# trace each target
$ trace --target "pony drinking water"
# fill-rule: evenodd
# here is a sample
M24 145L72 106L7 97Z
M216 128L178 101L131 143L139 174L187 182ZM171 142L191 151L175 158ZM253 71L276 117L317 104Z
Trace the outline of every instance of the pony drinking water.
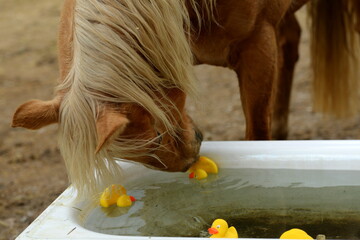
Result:
M300 35L300 29L294 14L307 0L111 0L65 0L60 22L59 37L59 51L60 79L54 99L49 101L33 100L22 104L14 113L13 126L37 129L53 123L59 123L59 146L66 165L70 181L78 191L80 197L98 193L122 174L114 158L137 162L152 168L165 171L185 171L197 161L202 135L184 109L186 96L196 96L195 79L192 65L204 63L232 68L238 75L242 104L246 120L246 140L270 139L272 124L276 138L286 137L288 108L293 70L298 57L297 49ZM349 0L336 11L357 13L348 9L357 9ZM332 6L336 1L317 0L314 13L323 9L320 4L326 2ZM346 50L338 52L344 61L342 72L348 72L346 57ZM348 18L355 21L354 14L340 14L338 21ZM337 101L353 94L345 94L341 90ZM350 38L342 46L350 46ZM318 52L318 45L314 44L313 50ZM338 37L334 42L345 41ZM328 45L320 40L321 47ZM323 29L323 23L319 23L319 29ZM326 20L334 16L328 14ZM346 26L339 24L338 29ZM338 71L334 66L331 71ZM351 88L350 84L342 84ZM319 67L321 72L325 67Z

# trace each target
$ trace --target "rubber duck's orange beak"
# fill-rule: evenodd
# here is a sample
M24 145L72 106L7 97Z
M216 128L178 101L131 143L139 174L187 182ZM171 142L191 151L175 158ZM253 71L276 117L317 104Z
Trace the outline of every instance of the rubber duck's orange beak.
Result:
M129 196L131 201L134 202L136 201L135 197L131 196Z
M191 172L189 175L189 178L192 179L195 177L195 172Z
M210 235L211 233L211 235L219 233L219 231L215 228L209 228L208 231Z

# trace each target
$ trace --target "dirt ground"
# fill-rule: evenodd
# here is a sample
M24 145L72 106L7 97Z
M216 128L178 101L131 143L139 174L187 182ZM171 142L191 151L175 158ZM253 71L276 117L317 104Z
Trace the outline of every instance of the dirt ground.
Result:
M58 19L62 0L0 0L0 137L0 239L13 239L27 226L66 188L68 184L65 168L57 147L56 126L52 126L36 131L10 128L11 117L17 106L27 100L33 98L46 100L52 98L58 74L56 50L56 42ZM203 131L206 140L241 140L244 135L244 120L239 99L238 87L234 72L225 69L206 66L197 66L196 70L199 80L200 99L196 105L191 100L188 105L190 113ZM309 80L308 38L305 31L301 44L301 59L297 67L291 103L290 126L289 139L360 139L360 131L359 116L346 120L323 119L320 115L312 112L311 103L311 84ZM303 24L304 14L299 14Z

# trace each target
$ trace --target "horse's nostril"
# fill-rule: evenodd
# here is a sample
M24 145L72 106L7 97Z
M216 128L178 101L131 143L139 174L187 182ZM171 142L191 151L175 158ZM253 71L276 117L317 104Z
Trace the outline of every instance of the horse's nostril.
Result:
M199 142L203 141L203 135L199 130L195 130L195 134L196 138Z

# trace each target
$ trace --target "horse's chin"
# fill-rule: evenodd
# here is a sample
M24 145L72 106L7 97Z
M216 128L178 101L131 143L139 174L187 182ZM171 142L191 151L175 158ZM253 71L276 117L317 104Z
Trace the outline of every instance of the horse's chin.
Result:
M199 160L199 156L198 156L194 158L192 158L187 161L188 163L181 172L185 172L189 170L189 168Z

